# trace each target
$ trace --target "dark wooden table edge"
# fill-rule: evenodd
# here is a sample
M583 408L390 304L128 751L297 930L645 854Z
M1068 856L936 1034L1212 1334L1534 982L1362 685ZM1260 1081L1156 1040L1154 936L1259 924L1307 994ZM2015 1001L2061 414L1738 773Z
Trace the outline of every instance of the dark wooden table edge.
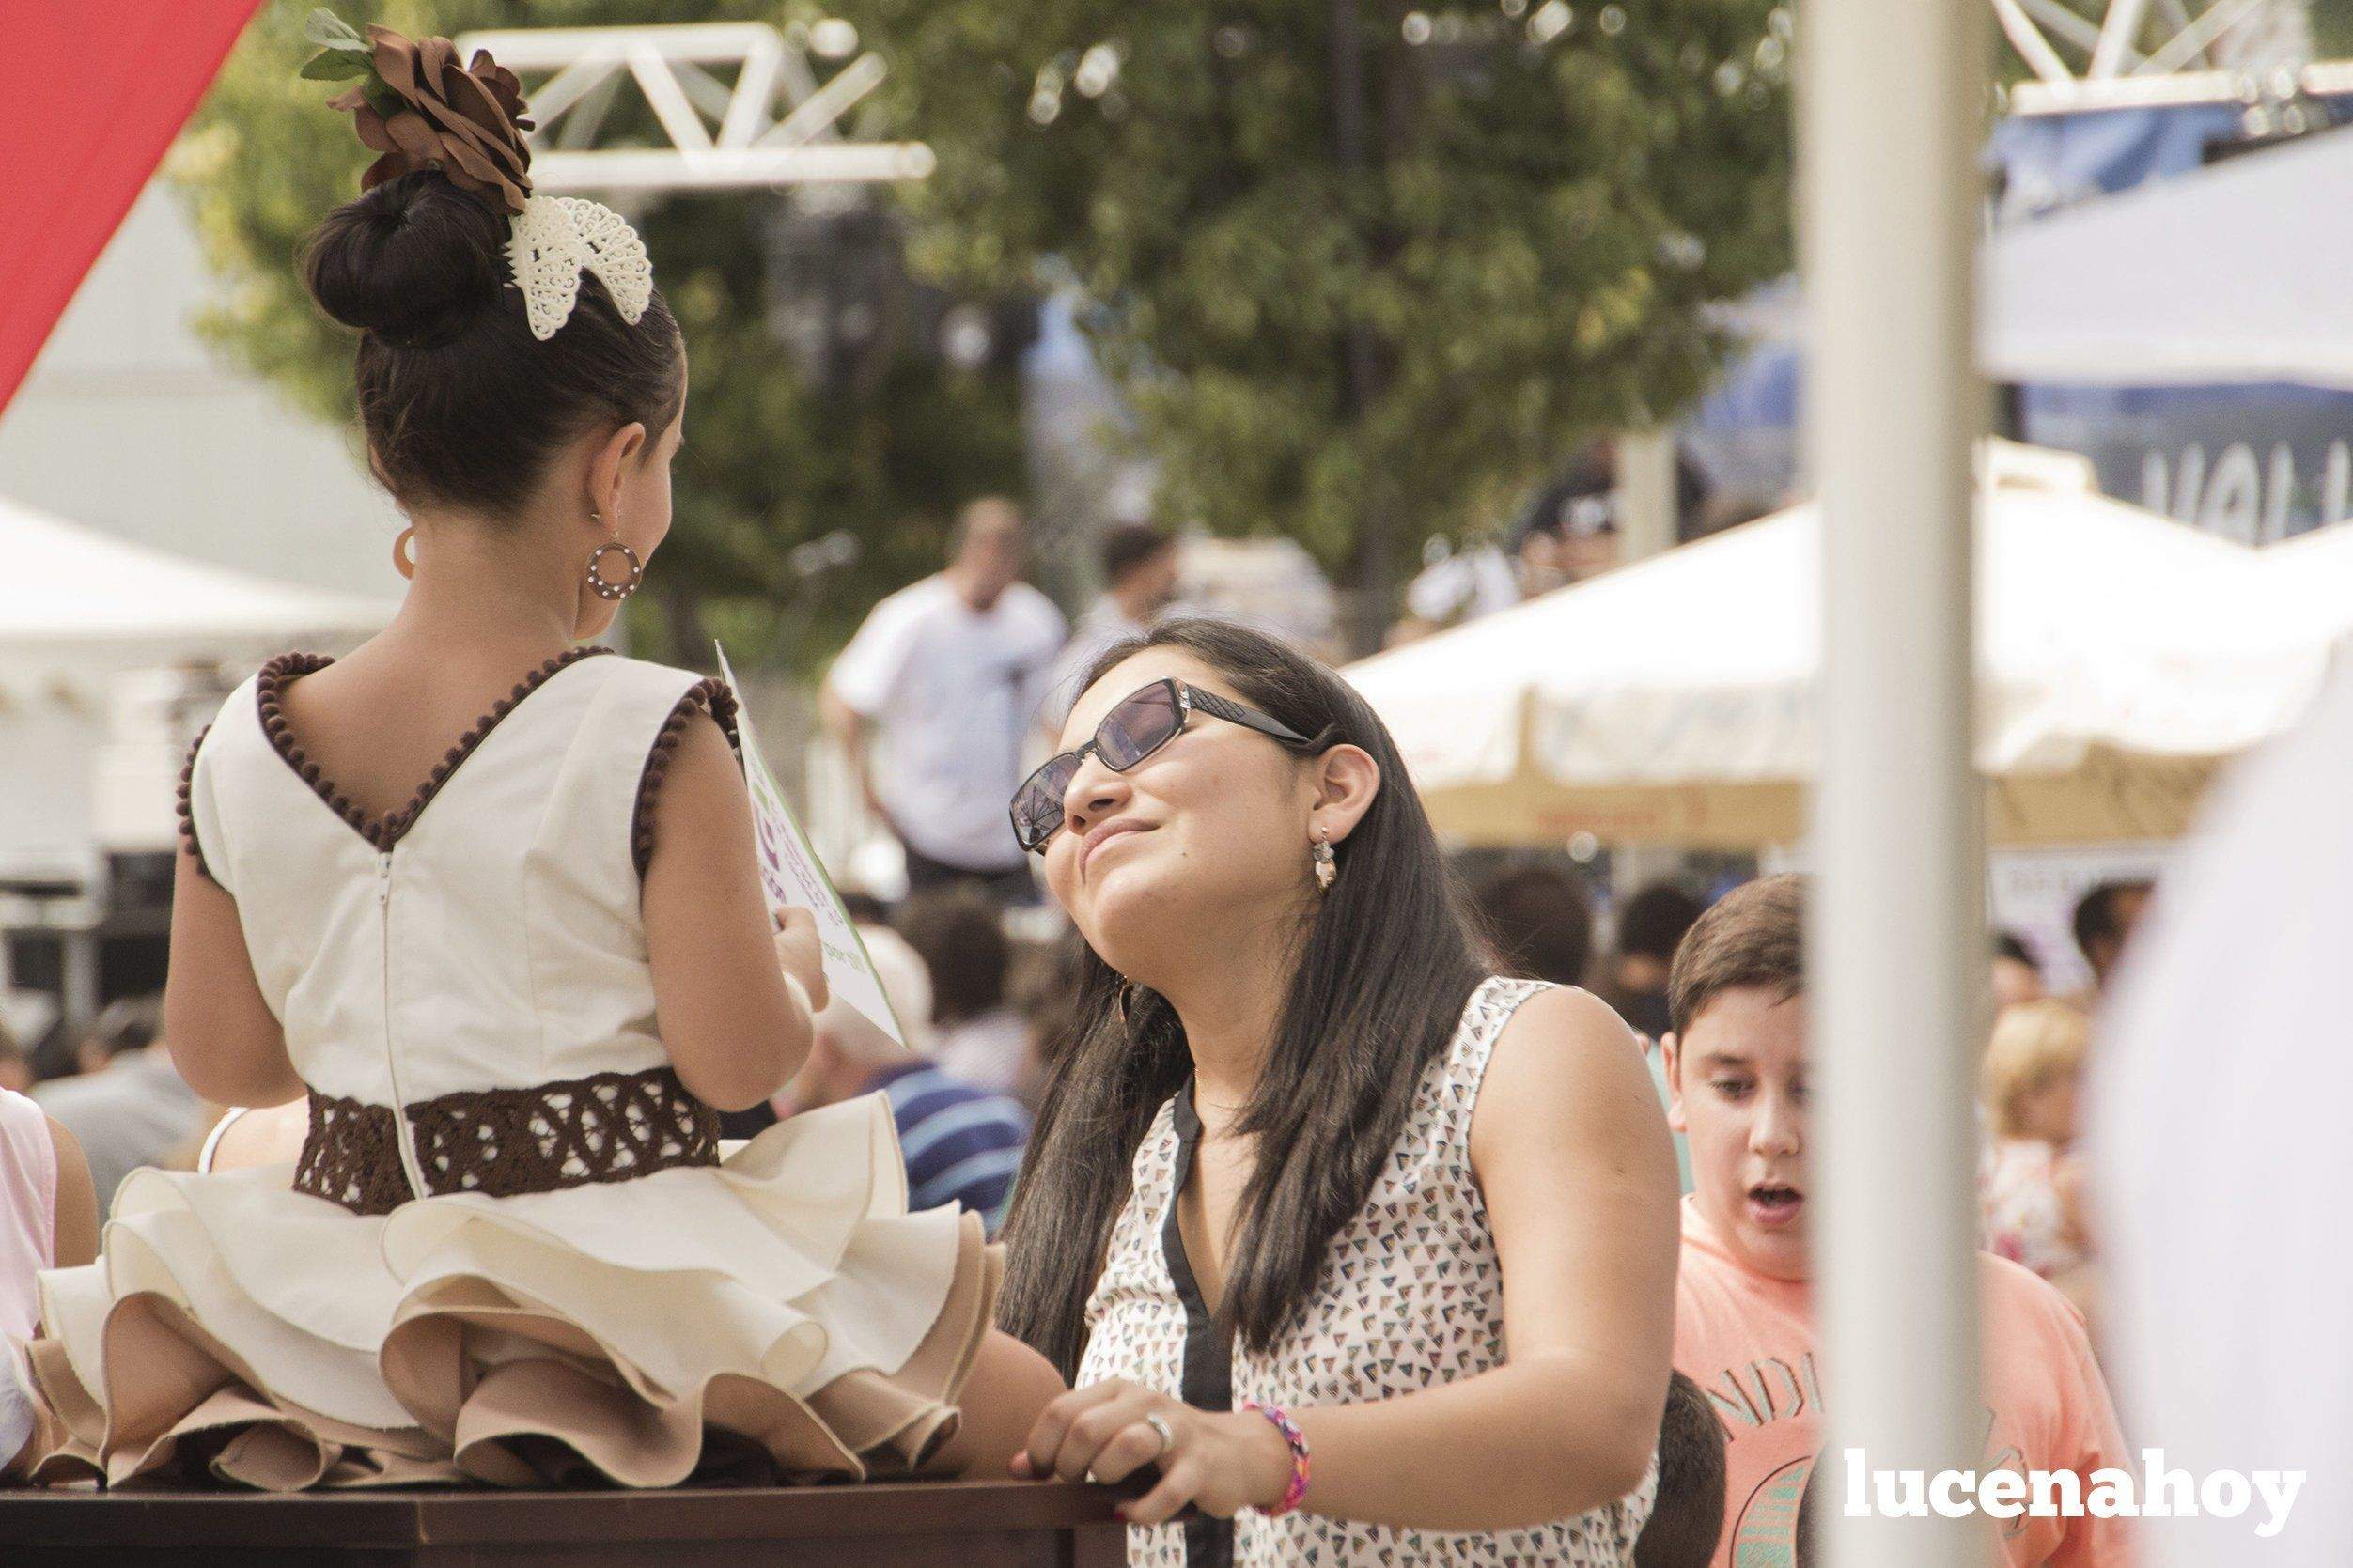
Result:
M270 1495L222 1491L0 1492L0 1546L72 1545L335 1546L345 1548L679 1541L773 1540L1117 1528L1116 1495L1105 1488L1067 1483L984 1481L875 1483L794 1488L531 1492L467 1489Z

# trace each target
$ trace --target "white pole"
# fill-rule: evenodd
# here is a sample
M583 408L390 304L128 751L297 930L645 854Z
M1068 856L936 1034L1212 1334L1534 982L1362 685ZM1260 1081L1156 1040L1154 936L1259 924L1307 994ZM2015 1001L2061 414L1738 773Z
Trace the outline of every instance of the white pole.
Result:
M1984 412L1971 361L1972 248L1978 204L1976 159L1987 100L1983 0L1805 0L1800 29L1800 229L1812 332L1808 421L1825 520L1825 627L1821 771L1814 825L1822 879L1813 913L1813 1026L1822 1068L1814 1145L1819 1211L1816 1269L1830 1437L1816 1509L1833 1568L1979 1568L1990 1540L1985 1519L1845 1517L1849 1447L1873 1469L1970 1470L1982 1468L1973 1238L1971 1071L1987 961L1980 924L1979 800L1971 759L1971 443Z
M1678 513L1676 446L1673 430L1648 429L1622 431L1616 439L1616 486L1619 564L1630 564L1668 551L1677 543Z

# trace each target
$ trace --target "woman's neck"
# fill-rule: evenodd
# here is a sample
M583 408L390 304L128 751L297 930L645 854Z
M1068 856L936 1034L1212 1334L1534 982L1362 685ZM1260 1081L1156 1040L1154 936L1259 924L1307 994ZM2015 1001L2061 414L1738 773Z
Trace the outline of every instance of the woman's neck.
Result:
M1262 940L1216 945L1216 957L1189 966L1185 981L1160 988L1183 1025L1194 1069L1196 1108L1209 1126L1221 1128L1254 1094L1279 1024L1295 969L1295 953L1289 942Z

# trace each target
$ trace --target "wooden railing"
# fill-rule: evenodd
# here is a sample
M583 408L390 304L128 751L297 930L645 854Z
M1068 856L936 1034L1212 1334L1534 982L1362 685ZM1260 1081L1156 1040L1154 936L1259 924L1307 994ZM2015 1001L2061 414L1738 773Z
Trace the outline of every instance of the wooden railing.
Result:
M213 1491L0 1492L0 1562L10 1564L236 1564L240 1568L295 1563L479 1565L636 1564L746 1564L777 1568L1117 1568L1126 1561L1124 1529L1114 1515L1114 1495L1092 1486L986 1482L897 1483L777 1489L565 1492L428 1491L271 1496Z

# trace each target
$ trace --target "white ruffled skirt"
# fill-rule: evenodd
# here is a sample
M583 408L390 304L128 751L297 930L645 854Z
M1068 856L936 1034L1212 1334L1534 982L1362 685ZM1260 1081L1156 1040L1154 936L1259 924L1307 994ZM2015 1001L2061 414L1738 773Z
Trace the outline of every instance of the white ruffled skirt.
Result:
M416 1200L375 1218L290 1189L290 1165L210 1175L140 1171L118 1189L99 1262L41 1276L42 1332L25 1350L49 1435L33 1468L36 1480L212 1477L271 1490L453 1481L520 1486L856 1479L919 1469L954 1430L959 1391L987 1330L1003 1264L975 1216L949 1208L912 1214L887 1100L873 1094L801 1115L769 1129L714 1167L667 1169L634 1180L503 1198L460 1193Z

